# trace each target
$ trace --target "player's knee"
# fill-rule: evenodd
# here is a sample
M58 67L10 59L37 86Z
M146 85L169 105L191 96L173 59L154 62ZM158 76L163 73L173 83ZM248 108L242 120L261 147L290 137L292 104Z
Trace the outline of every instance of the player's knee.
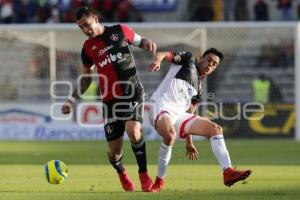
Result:
M211 136L218 135L223 135L223 128L217 124L215 123L213 123L210 133Z
M172 130L169 130L165 132L163 139L164 139L164 143L168 145L173 145L175 143L176 137L176 132Z
M141 138L141 133L139 128L135 127L130 127L132 128L127 128L126 131L131 142L134 143L138 143Z

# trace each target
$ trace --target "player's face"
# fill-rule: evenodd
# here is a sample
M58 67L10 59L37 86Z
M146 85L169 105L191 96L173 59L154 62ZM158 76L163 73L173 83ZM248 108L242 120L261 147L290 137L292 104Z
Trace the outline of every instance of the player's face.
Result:
M220 62L220 58L216 55L212 53L207 55L204 57L205 56L201 56L200 61L200 71L201 75L208 75L212 73L218 66Z
M98 27L99 23L98 22L98 18L95 16L94 15L90 16L85 16L85 15L79 20L77 20L77 23L80 28L89 38L93 38L97 36Z

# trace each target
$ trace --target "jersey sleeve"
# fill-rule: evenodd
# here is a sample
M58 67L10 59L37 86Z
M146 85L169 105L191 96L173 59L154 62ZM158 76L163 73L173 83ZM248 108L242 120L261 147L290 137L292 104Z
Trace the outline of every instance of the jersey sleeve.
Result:
M84 48L82 48L81 55L81 59L83 64L85 68L89 68L94 64L93 62L87 54Z
M141 42L141 36L136 33L135 32L135 31L126 25L120 25L123 33L125 37L126 41L128 41L129 44L133 44L135 46L139 46Z
M185 62L192 58L192 53L188 52L173 52L171 56L171 63L182 65Z

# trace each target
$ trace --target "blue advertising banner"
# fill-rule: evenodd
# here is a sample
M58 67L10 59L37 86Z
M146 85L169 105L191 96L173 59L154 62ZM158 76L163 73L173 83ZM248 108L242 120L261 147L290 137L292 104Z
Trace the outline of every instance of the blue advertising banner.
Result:
M177 0L133 0L133 3L136 9L142 11L154 12L161 11L159 12L170 11L175 11L177 8L177 4L178 4Z

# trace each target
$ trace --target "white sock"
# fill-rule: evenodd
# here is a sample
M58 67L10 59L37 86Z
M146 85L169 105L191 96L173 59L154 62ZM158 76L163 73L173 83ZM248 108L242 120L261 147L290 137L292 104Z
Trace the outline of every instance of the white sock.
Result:
M211 145L213 152L219 163L222 169L223 170L224 170L229 167L232 167L231 162L228 151L226 147L225 141L224 140L223 135L216 135L210 138Z
M160 146L158 161L158 172L157 176L160 178L164 178L166 174L167 168L168 165L171 158L172 150L172 146L169 146L165 144L162 142Z

